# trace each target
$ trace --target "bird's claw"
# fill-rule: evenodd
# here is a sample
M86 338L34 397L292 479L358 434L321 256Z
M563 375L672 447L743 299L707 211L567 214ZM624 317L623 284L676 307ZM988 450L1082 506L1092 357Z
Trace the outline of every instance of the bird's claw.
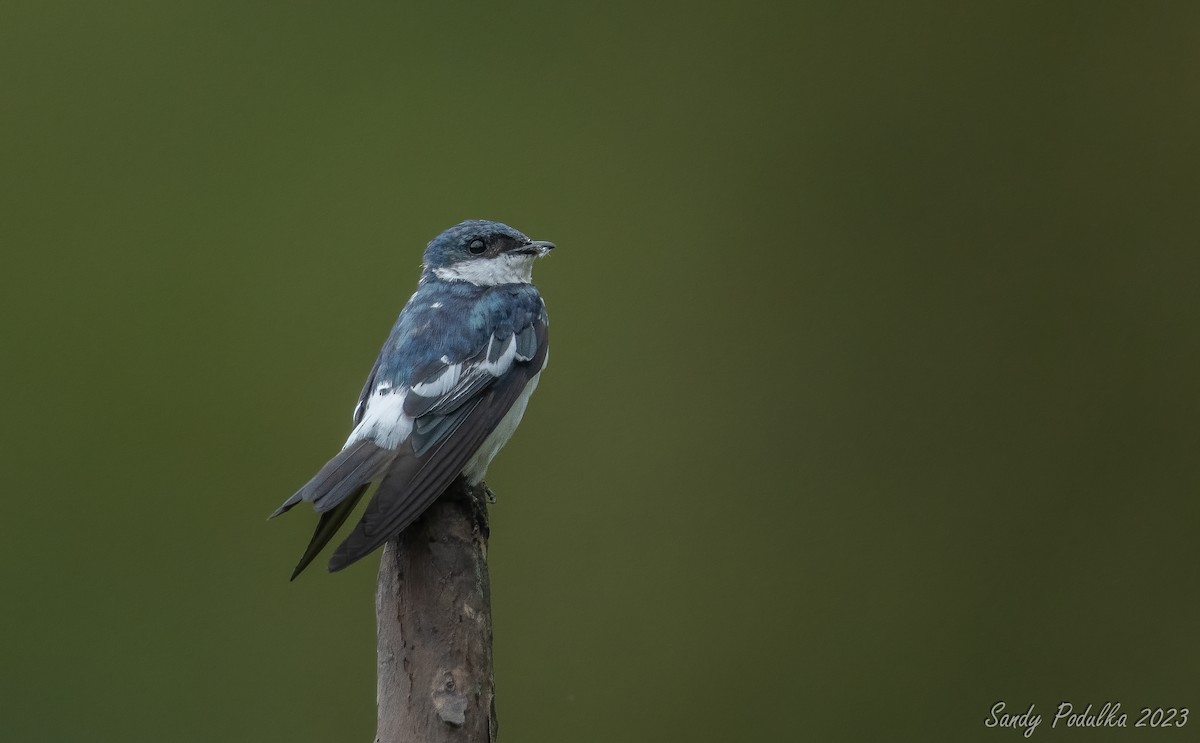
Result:
M497 501L496 494L492 491L490 487L485 484L483 485L484 493L486 499L489 504L495 504Z

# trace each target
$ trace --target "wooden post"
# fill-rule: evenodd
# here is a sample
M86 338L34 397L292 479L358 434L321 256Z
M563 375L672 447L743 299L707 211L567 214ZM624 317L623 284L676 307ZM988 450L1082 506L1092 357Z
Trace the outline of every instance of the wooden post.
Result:
M378 649L377 726L376 743L492 743L496 740L489 575L486 560L489 529L484 485L471 488L460 477L419 519L384 547L378 579L376 600Z

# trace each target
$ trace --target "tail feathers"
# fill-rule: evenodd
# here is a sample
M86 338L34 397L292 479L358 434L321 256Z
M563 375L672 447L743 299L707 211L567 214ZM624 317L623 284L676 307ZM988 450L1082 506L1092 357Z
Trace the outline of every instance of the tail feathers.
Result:
M292 581L309 565L332 538L345 521L369 486L369 482L359 486L335 507L321 514L318 524L308 546L294 570L291 576Z
M332 478L326 481L327 489L314 491L311 500L315 511L323 513L335 508L361 485L373 481L385 470L396 454L394 450L382 448L372 444L368 444L348 459L346 463L338 468L339 473L336 479Z
M321 515L311 540L292 575L292 580L305 569L344 523L362 496L396 456L396 451L380 447L369 440L353 441L330 461L304 486L285 501L269 518L278 516L303 501L311 502L315 511Z
M286 512L296 505L301 502L304 489L301 490L289 497L284 503L268 516L268 520L272 519Z
M393 451L379 446L368 440L360 440L351 443L326 464L311 480L286 500L267 519L274 518L303 501L311 501L317 513L332 509L360 485L373 479L394 455Z
M439 495L444 488L421 495L413 492L410 486L415 475L420 469L422 461L414 457L401 454L391 465L371 501L367 506L363 518L346 540L341 543L329 561L329 572L336 572L361 559L372 552L414 520ZM370 526L380 521L384 512L389 514L394 511L403 511L402 516L395 520L400 527L383 531L367 530Z
M403 449L389 466L375 494L365 510L363 517L345 541L340 544L330 560L329 571L336 572L363 558L409 526L445 491L459 474L463 465L461 455L458 459L446 457L428 462L411 456Z

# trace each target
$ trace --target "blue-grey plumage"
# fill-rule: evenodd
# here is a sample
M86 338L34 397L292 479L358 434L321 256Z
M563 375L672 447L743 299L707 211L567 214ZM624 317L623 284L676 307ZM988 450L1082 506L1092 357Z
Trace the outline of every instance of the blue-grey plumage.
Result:
M338 570L365 556L411 524L460 474L473 484L481 481L491 460L516 428L548 358L547 319L544 302L531 282L532 261L554 249L551 243L531 240L512 228L496 222L473 220L451 227L428 244L418 288L402 310L369 375L353 415L354 427L344 447L314 478L282 504L272 517L306 500L321 514L314 536L291 577L298 575L330 540L371 485L379 484L359 523L330 559L330 571Z

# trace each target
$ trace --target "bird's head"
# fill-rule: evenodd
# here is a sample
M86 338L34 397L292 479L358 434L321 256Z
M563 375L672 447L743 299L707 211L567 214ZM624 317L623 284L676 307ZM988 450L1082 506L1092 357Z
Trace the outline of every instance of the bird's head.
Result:
M520 232L502 223L483 220L469 220L456 225L442 233L429 243L424 254L425 273L442 280L464 281L483 286L530 282L533 260L548 253L556 246L549 242L532 240Z

